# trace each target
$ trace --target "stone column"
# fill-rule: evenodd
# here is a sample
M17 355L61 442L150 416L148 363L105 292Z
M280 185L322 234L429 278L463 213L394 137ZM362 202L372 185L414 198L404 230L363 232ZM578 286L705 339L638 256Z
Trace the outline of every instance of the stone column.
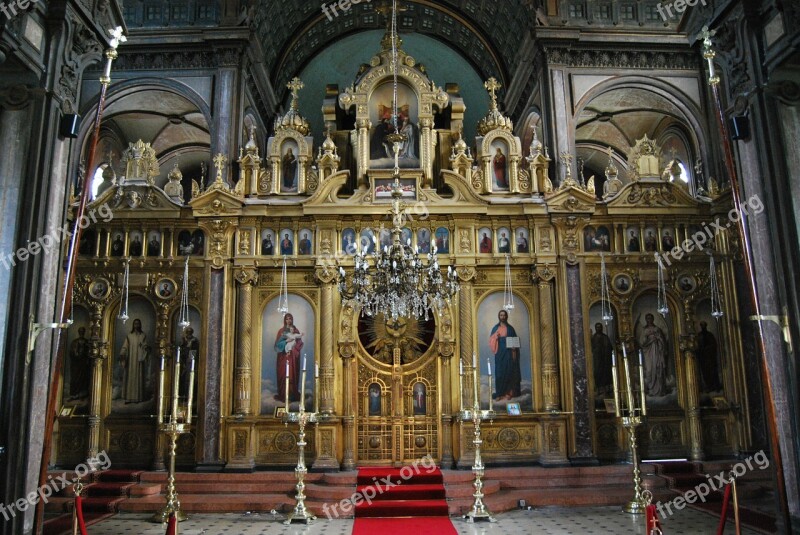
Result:
M474 397L473 373L466 373L472 369L474 312L475 308L474 304L473 285L472 280L476 274L474 268L464 268L459 271L459 275L462 280L458 296L459 312L459 329L460 357L463 361L465 374L463 382L463 402L465 406L472 406ZM474 451L470 437L471 427L464 425L459 425L459 458L456 467L462 469L471 468L474 462Z
M251 382L252 372L251 365L252 343L252 300L253 288L257 281L258 275L254 270L242 269L236 272L235 278L238 283L237 295L237 347L236 356L234 414L242 416L247 416L251 414Z
M700 461L704 460L702 428L700 401L700 377L696 351L697 345L694 333L680 337L680 349L683 353L685 358L686 372L687 407L690 447L689 460L694 461Z
M539 301L541 332L540 341L542 360L542 386L544 398L544 410L552 412L561 411L561 401L559 365L556 350L556 344L554 328L555 321L553 303L553 281L556 273L546 266L536 270L539 293Z
M226 465L219 457L221 403L220 399L221 377L222 343L222 335L224 311L220 304L225 302L225 283L226 271L215 269L210 271L209 280L208 318L207 322L205 372L200 381L200 389L204 396L197 399L203 399L203 406L198 419L197 441L200 454L197 471L202 472L214 472L219 471Z
M351 396L352 398L351 376L355 353L355 345L352 343L342 343L339 349L340 355L343 361L343 376L342 380L343 388L343 400L344 404L343 409L342 425L344 452L341 469L345 471L355 470L356 466L354 455L354 417Z

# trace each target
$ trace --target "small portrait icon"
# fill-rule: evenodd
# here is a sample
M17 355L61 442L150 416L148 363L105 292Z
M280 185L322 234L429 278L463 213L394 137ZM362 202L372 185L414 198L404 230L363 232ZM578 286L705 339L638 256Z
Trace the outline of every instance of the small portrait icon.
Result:
M101 300L108 296L110 292L110 286L108 282L104 279L97 279L89 284L89 294L92 298L97 300Z
M169 299L174 297L176 290L176 286L174 282L169 279L164 278L159 280L156 284L155 288L155 292L158 297L162 299Z

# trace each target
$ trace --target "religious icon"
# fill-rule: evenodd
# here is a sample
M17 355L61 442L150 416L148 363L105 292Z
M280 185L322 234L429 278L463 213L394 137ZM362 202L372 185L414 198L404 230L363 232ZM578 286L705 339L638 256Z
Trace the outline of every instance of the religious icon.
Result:
M288 146L281 160L282 181L281 182L281 192L297 192L298 188L298 179L299 171L297 154L295 153L296 147ZM287 142L286 145L295 145L295 143Z
M640 252L640 246L639 229L636 227L628 227L627 232L627 252Z
M521 227L517 229L516 248L516 253L529 253L530 249L528 237L528 230Z
M79 254L85 256L92 256L95 254L96 240L96 232L92 229L85 229L81 234L79 245Z
M131 331L126 336L119 354L120 363L124 371L122 386L122 397L126 404L139 403L146 400L146 391L148 376L150 353L151 349L146 336L142 330L142 321L136 317L133 322Z
M86 331L85 325L78 328L78 337L71 342L69 352L69 377L65 377L65 384L69 384L69 396L66 401L71 401L88 397L91 376L90 345L89 340L85 337Z
M111 256L123 256L125 247L124 246L124 242L122 233L115 233L114 238L111 245Z
M608 228L604 226L601 226L596 229L591 226L584 228L584 233L585 251L610 251L610 234Z
M491 229L484 227L479 230L479 253L489 254L493 252L492 245L492 233Z
M368 412L369 416L381 416L381 386L377 383L371 383L368 390L369 399L368 408Z
M431 234L429 229L424 228L417 230L417 250L419 254L426 254L430 253L431 238Z
M697 346L697 357L699 361L702 381L702 391L707 393L716 392L721 392L723 388L720 378L718 356L718 346L716 338L714 334L708 330L708 323L700 320L699 325L700 329L696 336Z
M299 255L311 255L312 253L313 246L311 238L312 235L310 230L306 229L301 229L300 234L301 238L298 245L299 247Z
M664 229L662 236L662 250L666 252L672 250L675 246L675 241L673 235L669 229Z
M342 233L342 252L348 255L354 255L358 252L358 247L355 239L356 235L355 230L351 228L345 228Z
M645 232L644 241L645 251L649 252L653 252L657 251L657 242L656 231L655 227L646 227Z
M148 233L147 254L148 257L157 257L161 255L161 233L158 231L151 231Z
M515 329L509 322L508 311L501 309L497 316L499 321L491 330L489 340L491 351L494 356L496 373L494 377L496 388L492 395L495 400L509 400L521 395L520 341Z
M282 256L286 256L293 255L294 253L293 236L294 238L293 230L285 229L280 232L282 237L279 244L280 253Z
M266 256L273 256L275 253L275 244L274 232L270 229L264 229L261 234L261 255Z
M613 278L612 285L616 292L620 294L625 294L631 291L633 286L632 279L626 274L618 274Z
M370 135L370 168L392 168L395 164L395 156L394 145L387 139L388 135L397 132L406 137L400 144L397 164L402 168L416 168L420 167L419 150L419 130L417 125L418 107L415 91L401 82L397 88L397 117L394 117L394 86L390 83L384 83L374 91L370 99L370 120L374 126Z
M155 289L156 294L159 298L164 299L169 299L175 296L176 288L176 284L171 280L166 278L162 278L156 282Z
M401 231L401 243L404 245L412 245L412 238L413 234L410 228L404 227Z
M689 275L680 275L677 281L677 285L680 291L686 293L690 293L694 291L697 285L697 283L693 276Z
M204 256L204 235L203 231L198 229L193 232L192 237L192 253L190 254Z
M498 253L506 254L510 254L511 250L510 231L506 227L502 227L498 229Z
M134 231L130 233L129 256L134 257L141 257L143 252L143 246L142 233L139 231Z
M181 363L178 392L181 399L185 399L188 397L189 385L190 367L189 363L191 358L195 358L195 370L199 364L197 360L199 352L199 340L194 334L194 329L190 326L183 330L182 338L179 345L181 352ZM194 382L196 387L197 381L197 375L195 375ZM195 387L192 391L197 392Z
M90 283L89 288L89 295L93 298L97 300L101 300L106 298L110 292L110 285L107 280L100 278L102 279L97 279Z
M360 234L361 250L369 254L375 253L376 241L374 233L371 229L363 229Z
M612 385L612 357L613 345L611 340L608 335L604 331L604 325L600 322L595 322L595 331L591 338L591 349L595 390L595 396L602 398L613 396Z
M668 384L668 370L667 366L668 350L668 341L665 329L655 323L655 315L649 312L644 315L645 323L642 327L640 317L637 321L636 330L638 346L643 351L644 375L644 383L646 395L650 397L662 397L667 395L672 391ZM659 321L663 324L663 320L659 315Z
M495 189L502 190L509 190L509 185L507 169L507 158L502 146L493 146L495 153L492 159L492 166Z
M289 377L289 401L300 401L301 351L304 345L302 338L304 334L294 324L294 316L287 312L283 318L283 324L278 331L275 338L274 349L276 353L276 365L278 393L274 398L279 401L286 399L286 378Z
M191 232L187 230L182 230L178 235L178 256L187 256L193 254L194 249L194 245L192 241L192 237Z
M426 388L425 384L421 382L417 382L412 386L413 406L413 415L425 415L427 411L426 402Z
M442 227L436 228L436 247L437 253L444 254L449 254L449 229Z
M383 250L388 247L391 247L392 243L392 235L390 230L385 228L380 230L379 235L380 248Z

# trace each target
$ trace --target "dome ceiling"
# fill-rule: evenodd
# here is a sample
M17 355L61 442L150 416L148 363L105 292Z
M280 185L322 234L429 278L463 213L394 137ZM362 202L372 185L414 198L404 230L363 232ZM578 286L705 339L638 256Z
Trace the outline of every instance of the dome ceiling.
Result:
M398 29L401 36L412 32L430 36L446 43L463 54L485 80L494 75L507 87L519 61L519 47L532 23L525 0L405 0L400 8L405 10L398 14ZM331 20L322 12L321 3L298 0L279 1L262 0L254 12L254 25L264 53L264 60L280 99L284 100L286 83L294 76L321 50L334 43L343 36L367 30L386 29L386 20L375 9L381 2L361 3L344 12L337 10L338 14Z

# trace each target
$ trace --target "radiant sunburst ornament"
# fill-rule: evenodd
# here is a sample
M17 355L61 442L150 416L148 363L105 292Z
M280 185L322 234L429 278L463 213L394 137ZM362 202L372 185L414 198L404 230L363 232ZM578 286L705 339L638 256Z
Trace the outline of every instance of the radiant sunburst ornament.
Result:
M611 307L609 283L604 255L601 253L601 301L601 315L602 319L605 323L606 327L608 327L608 323L614 319Z
M125 324L129 318L128 312L129 294L129 276L130 264L129 260L125 260L125 268L123 282L123 305L117 318L122 321L123 324Z
M667 303L664 267L660 256L656 252L655 257L657 264L657 271L658 275L657 284L657 312L665 318L669 311Z

